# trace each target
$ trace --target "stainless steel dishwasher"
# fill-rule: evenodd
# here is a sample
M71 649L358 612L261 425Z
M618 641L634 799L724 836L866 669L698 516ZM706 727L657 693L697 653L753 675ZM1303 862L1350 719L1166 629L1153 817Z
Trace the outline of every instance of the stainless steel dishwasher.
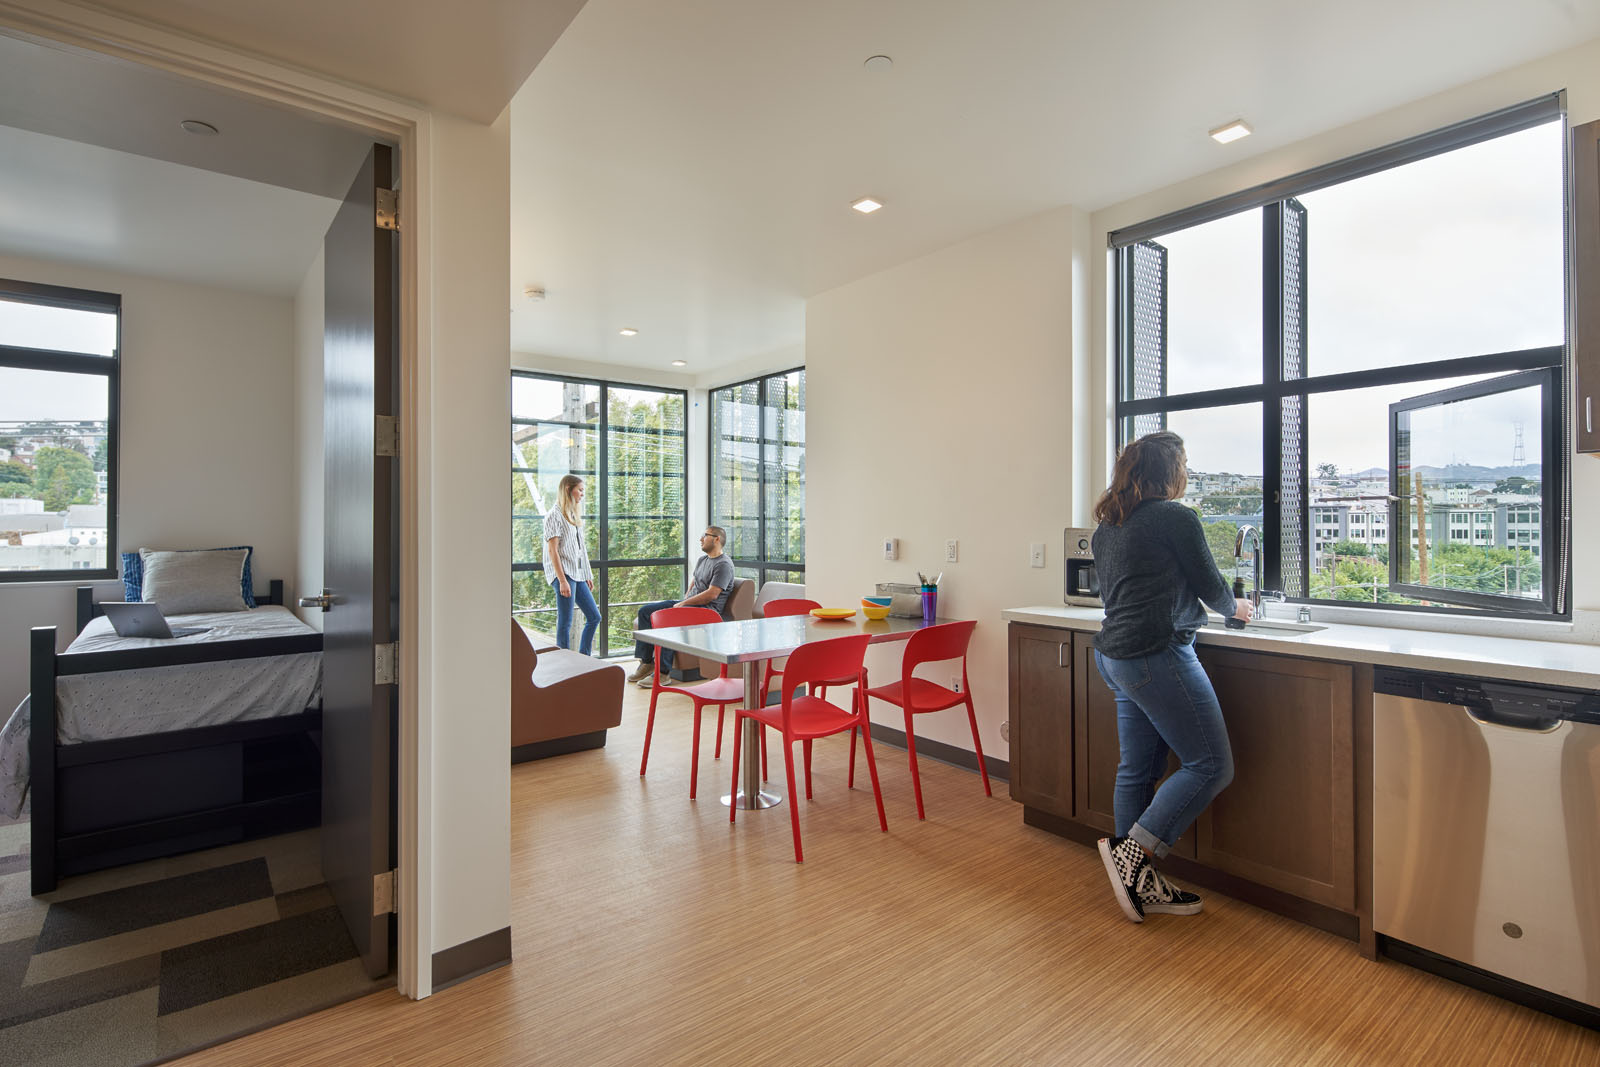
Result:
M1498 977L1571 1003L1571 1008L1600 1008L1600 693L1380 667L1374 670L1374 805L1373 924L1376 932L1398 943L1389 954L1418 963L1403 950L1409 945L1491 979ZM1532 1001L1491 981L1486 987L1517 999Z

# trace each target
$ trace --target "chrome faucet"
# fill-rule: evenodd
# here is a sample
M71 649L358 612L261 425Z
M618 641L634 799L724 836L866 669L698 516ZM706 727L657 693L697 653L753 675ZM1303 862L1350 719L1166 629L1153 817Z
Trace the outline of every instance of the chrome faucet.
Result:
M1242 524L1239 528L1235 545L1235 558L1241 561L1244 557L1246 540L1251 542L1252 583L1249 599L1257 614L1264 619L1265 614L1261 607L1263 596L1283 603L1287 598L1285 592L1272 590L1262 591L1261 586L1261 538L1258 530L1252 524Z

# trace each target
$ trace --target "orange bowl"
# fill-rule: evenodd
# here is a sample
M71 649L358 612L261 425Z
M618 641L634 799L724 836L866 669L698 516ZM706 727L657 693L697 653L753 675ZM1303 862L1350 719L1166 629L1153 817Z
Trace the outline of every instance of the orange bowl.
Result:
M854 608L822 608L811 609L810 615L825 620L840 620L852 617L857 613Z

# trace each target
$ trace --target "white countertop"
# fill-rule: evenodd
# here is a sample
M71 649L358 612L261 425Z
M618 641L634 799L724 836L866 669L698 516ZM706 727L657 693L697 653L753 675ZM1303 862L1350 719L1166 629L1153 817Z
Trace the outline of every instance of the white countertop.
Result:
M1398 666L1478 677L1549 684L1595 690L1600 689L1600 647L1593 645L1347 624L1328 623L1325 629L1307 633L1249 633L1205 628L1197 633L1197 643L1333 661ZM1103 609L1048 605L1006 609L1001 614L1002 620L1090 632L1099 630L1103 617Z

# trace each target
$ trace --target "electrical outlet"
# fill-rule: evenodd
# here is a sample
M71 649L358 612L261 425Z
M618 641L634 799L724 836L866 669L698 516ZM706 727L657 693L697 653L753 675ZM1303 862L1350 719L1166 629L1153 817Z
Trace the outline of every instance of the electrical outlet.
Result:
M897 538L890 537L884 539L883 546L883 559L893 561L898 559L898 542Z
M945 562L950 563L954 563L958 562L959 552L959 541L953 538L946 541L946 549Z
M953 676L949 688L958 693L962 692L962 679L958 676Z
M1043 568L1045 565L1045 547L1044 543L1030 543L1030 567L1035 568Z

